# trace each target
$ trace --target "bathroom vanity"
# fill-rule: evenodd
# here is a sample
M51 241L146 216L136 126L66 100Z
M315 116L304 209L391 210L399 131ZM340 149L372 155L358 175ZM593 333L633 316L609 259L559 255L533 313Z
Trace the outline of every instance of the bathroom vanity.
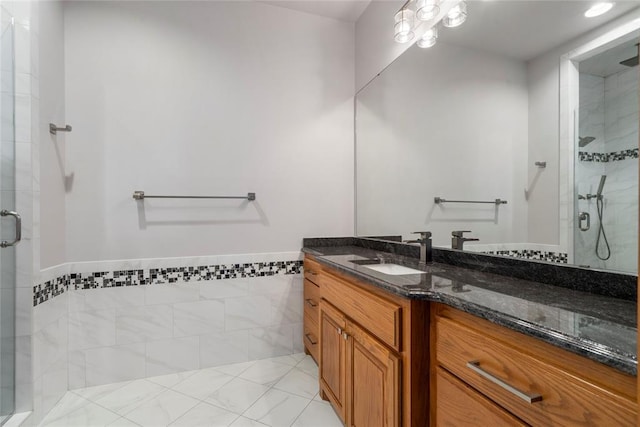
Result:
M417 257L401 255L408 245L379 243L366 239L306 239L304 244L305 306L304 321L305 349L318 362L321 396L330 402L347 426L504 425L636 425L637 413L636 392L636 305L633 301L499 275L440 262L420 266ZM416 270L388 269L372 268L382 263Z

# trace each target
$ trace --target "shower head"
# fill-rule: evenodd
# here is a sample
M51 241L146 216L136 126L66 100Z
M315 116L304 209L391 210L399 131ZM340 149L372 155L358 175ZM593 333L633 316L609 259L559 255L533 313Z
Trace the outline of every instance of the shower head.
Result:
M597 192L597 197L600 198L601 198L603 189L606 179L606 175L602 175L600 181L599 186Z
M639 65L639 56L637 53L636 56L627 59L620 62L619 63L619 64L630 67L634 67L638 65ZM636 48L639 48L640 44L635 44Z
M578 143L580 148L582 148L584 147L595 140L596 138L591 136L588 136L584 137L578 137L579 139Z

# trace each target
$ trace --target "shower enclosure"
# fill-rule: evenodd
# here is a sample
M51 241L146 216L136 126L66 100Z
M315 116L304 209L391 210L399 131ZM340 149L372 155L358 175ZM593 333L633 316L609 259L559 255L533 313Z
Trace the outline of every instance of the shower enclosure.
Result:
M574 234L575 264L598 268L628 272L637 272L638 200L638 47L636 39L609 49L579 63L579 115L575 152L576 230Z
M16 249L14 244L19 218L14 216L16 195L15 186L15 129L14 122L15 100L14 55L14 27L13 18L4 8L0 7L0 187L0 336L0 424L4 423L14 412L15 392L15 303L16 281Z

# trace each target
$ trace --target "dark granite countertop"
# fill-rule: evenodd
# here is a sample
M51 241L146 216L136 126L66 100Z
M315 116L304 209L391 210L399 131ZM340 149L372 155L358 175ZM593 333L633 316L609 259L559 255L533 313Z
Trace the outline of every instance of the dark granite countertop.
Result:
M349 241L328 246L316 245L315 239L306 239L303 252L313 255L319 262L403 297L440 302L506 327L540 339L551 344L594 360L632 375L637 375L637 304L633 301L511 277L439 262L435 262L421 267L415 257L355 246ZM424 271L420 274L388 275L352 262L383 257L385 262L397 264Z

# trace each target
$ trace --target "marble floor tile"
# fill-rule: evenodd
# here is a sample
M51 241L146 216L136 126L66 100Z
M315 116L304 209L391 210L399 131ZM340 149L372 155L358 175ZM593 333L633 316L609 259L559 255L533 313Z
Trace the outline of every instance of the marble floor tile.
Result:
M195 370L193 371L189 371L170 374L152 377L146 378L147 380L160 385L170 388L178 384L199 371Z
M312 376L317 379L319 375L319 370L318 366L314 360L309 356L307 356L301 361L296 365L296 368Z
M240 415L249 408L260 397L269 390L269 387L240 378L235 378L217 390L204 401Z
M126 418L144 427L146 426L150 427L167 426L200 403L198 400L172 390L166 390L137 407L127 414Z
M294 355L205 369L79 389L68 392L50 412L41 425L134 427L139 426L248 426L263 427L267 425L279 427L316 425L326 427L334 426L333 409L318 397L317 365L309 357L300 353Z
M277 427L290 426L308 405L311 400L275 389L271 389L247 410L242 416L261 422L270 426Z
M71 392L67 392L56 405L43 419L42 424L55 422L53 421L63 418L70 413L90 403L88 400Z
M341 427L344 426L329 403L323 402L312 401L304 410L291 426L296 427Z
M238 418L238 414L233 413L206 403L202 402L183 415L170 425L173 427L189 427L212 426L229 426Z
M112 423L107 426L108 427L139 427L139 424L133 422L124 417L121 417Z
M82 389L72 390L72 392L84 398L95 402L97 400L104 396L108 395L114 391L123 387L132 382L130 381L124 381L126 382L121 382L102 385L83 388Z
M91 402L89 402L73 411L53 419L45 419L41 425L44 427L54 427L52 426L69 427L77 426L79 427L90 426L94 427L103 426L107 426L120 417L119 415L100 406Z
M267 425L251 419L244 417L240 416L235 422L231 424L231 427L263 427L267 426Z
M249 362L245 362L225 365L218 367L212 368L218 371L226 374L234 376L238 376L250 367L255 363L253 360Z
M318 392L318 379L295 367L279 380L272 388L288 392L311 400Z
M256 362L239 376L250 381L269 386L274 384L290 371L293 367L290 365L274 362L269 359L265 359Z
M202 400L213 393L221 387L232 380L234 377L220 372L209 367L208 369L200 370L183 381L172 387L172 389L197 399Z
M125 415L134 409L157 396L157 395L166 390L166 388L146 380L136 380L96 400L96 403L121 415Z

